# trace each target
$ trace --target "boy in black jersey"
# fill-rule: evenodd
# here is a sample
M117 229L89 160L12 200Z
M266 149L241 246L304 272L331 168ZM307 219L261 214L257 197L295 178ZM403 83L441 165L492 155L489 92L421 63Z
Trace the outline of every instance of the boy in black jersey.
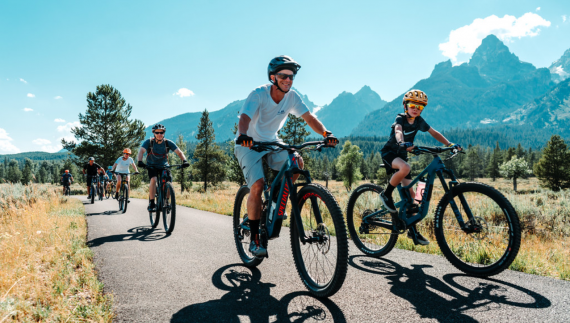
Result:
M410 175L410 167L407 161L407 152L414 148L413 141L418 131L429 132L435 139L448 147L456 146L461 151L461 147L450 142L441 133L430 127L420 115L424 108L428 102L428 97L423 91L417 90L410 90L404 95L403 102L405 113L398 114L392 128L389 139L381 151L382 158L385 164L396 171L391 178L384 192L381 193L381 201L388 210L393 213L397 212L392 196L393 190L398 184L409 185L412 179ZM418 243L422 245L426 245L430 242L418 232L414 227L408 231L408 237L413 239L414 234ZM411 187L410 192L412 197L416 195Z

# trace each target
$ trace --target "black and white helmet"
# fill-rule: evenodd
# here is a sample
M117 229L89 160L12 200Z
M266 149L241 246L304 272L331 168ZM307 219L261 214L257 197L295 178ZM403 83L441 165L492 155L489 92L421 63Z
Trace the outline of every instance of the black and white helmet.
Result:
M299 64L290 57L285 55L280 56L276 57L271 60L268 66L268 77L271 82L271 75L274 75L280 71L284 69L291 70L295 75L301 67Z
M96 159L93 157L89 157L88 161L89 159L89 161L93 161Z
M152 131L153 133L157 130L164 130L166 133L166 129L164 125L160 124L156 124L152 127Z

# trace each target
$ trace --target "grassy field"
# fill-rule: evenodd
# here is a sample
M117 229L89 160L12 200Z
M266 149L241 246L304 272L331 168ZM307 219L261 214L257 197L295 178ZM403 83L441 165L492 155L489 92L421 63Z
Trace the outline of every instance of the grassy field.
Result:
M570 280L570 191L554 192L540 188L537 179L518 180L518 192L513 191L511 181L502 179L493 182L489 179L476 179L476 181L488 184L500 190L514 206L520 219L523 232L523 238L518 256L509 268L513 270L566 280ZM228 215L232 214L235 195L239 186L233 183L226 182L217 189L202 193L198 192L199 184L195 183L190 192L180 193L180 187L175 183L177 204L212 212ZM433 213L443 192L437 181L428 217L418 225L419 230L433 242L428 246L415 246L412 241L404 236L399 237L396 248L441 255L433 234ZM330 181L329 188L345 213L350 194L343 186L341 182ZM148 198L148 188L144 185L132 192L131 196L139 198Z
M0 322L111 322L112 318L111 306L112 300L111 296L103 294L103 284L97 280L92 260L93 256L86 244L87 230L83 204L78 200L62 197L58 186L38 185L29 186L2 184L0 188Z

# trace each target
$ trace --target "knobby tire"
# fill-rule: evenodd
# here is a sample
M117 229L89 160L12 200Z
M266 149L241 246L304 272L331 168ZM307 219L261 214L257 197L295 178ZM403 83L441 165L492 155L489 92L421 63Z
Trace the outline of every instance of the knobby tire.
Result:
M173 232L175 226L176 216L176 203L174 190L171 183L167 182L166 184L165 193L163 200L163 220L164 228L167 234L169 234ZM169 196L169 198L166 197Z
M249 252L250 234L249 230L240 229L240 225L246 215L247 217L247 198L250 191L247 186L242 186L237 192L234 203L233 218L233 231L234 239L238 253L238 254L245 266L250 267L257 267L263 260L263 258L258 258L254 256Z

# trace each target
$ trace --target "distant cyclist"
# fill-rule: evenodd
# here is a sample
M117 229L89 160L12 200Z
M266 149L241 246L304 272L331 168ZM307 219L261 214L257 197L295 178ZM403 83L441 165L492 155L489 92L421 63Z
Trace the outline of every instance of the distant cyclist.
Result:
M68 188L73 181L74 180L72 174L68 171L70 170L65 170L65 172L61 177L60 183L61 182L63 186L63 193L65 196L65 192L67 186Z
M129 167L132 165L138 174L138 170L135 164L133 159L130 157L131 153L131 149L125 148L123 151L123 156L118 158L112 167L112 171L120 173L125 173L129 174L130 172ZM117 183L116 188L115 199L118 199L119 195L119 190L121 186L122 176L116 175ZM129 187L130 191L130 175L126 175Z
M98 188L101 187L105 188L109 178L106 172L102 167L98 172L99 177Z
M261 195L264 187L264 176L262 164L262 156L267 155L267 162L272 169L279 170L288 159L288 151L270 152L257 152L249 148L254 141L283 141L276 135L283 126L289 114L303 118L314 131L324 137L327 145L334 146L338 143L338 139L329 131L324 126L303 102L299 94L292 90L293 80L301 66L289 56L282 55L272 59L268 66L268 78L271 83L263 85L253 90L248 96L239 113L239 122L235 151L235 155L242 169L247 185L251 190L247 202L247 209L251 232L251 239L249 251L257 257L263 257L267 255L267 250L260 244L259 235L262 201ZM303 168L303 159L298 155L299 167ZM294 180L300 175L295 175Z
M106 172L107 176L108 176L108 180L106 184L106 191L109 191L110 189L110 185L113 180L113 179L115 176L112 172L113 166L108 166L108 168Z
M164 138L166 129L164 125L160 124L157 124L152 127L153 137L144 141L139 150L137 158L139 167L146 167L147 165L142 161L144 153L148 151L146 161L148 166L160 168L160 167L168 165L168 152L175 152L183 162L182 167L188 167L190 166L184 154L176 145L173 141ZM155 199L156 191L157 171L154 169L148 169L149 183L149 202L148 211L155 211L156 206ZM167 170L168 176L171 177L170 170Z
M411 168L408 162L407 153L411 151L414 147L413 141L418 131L427 132L431 134L435 139L448 147L455 147L461 151L461 146L452 143L448 140L440 133L428 125L428 124L420 115L425 107L428 103L428 97L423 91L414 89L409 91L404 95L403 102L405 113L398 114L393 124L390 136L386 144L381 150L382 159L387 166L392 168L395 172L392 176L386 188L381 194L381 200L387 210L393 213L397 212L392 196L393 191L398 184L409 185L412 180L410 173ZM424 245L429 245L429 240L421 235L418 230L414 230L419 244ZM412 230L408 230L408 237L413 239ZM417 206L413 206L412 213L417 213ZM416 195L411 187L410 192L412 197Z
M95 163L95 161L94 157L89 157L88 163L83 166L83 171L82 169L83 174L87 174L87 183L88 197L92 196L91 195L90 189L92 181L93 176L99 175L98 174L98 170L102 170L104 173L104 170L99 164Z

